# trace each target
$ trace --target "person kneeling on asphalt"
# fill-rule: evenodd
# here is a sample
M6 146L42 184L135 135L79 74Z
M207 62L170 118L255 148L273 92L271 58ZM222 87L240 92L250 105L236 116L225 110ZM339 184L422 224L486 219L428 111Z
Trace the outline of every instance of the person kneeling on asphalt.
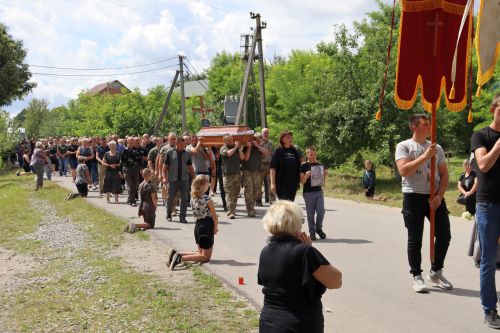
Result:
M194 231L195 240L198 247L198 252L178 252L173 249L169 251L166 264L172 271L179 264L186 261L193 262L205 263L210 261L213 249L214 240L214 236L218 231L218 218L216 214L214 204L210 195L206 194L210 186L209 177L205 175L197 175L192 182L192 190L191 194L192 198L191 203L192 210L196 220Z
M79 196L83 197L87 197L88 193L88 185L91 184L90 173L88 168L86 164L86 158L83 156L79 156L78 159L79 163L76 169L76 176L74 182L77 188L78 193L69 193L65 199L68 200L75 198Z
M144 168L142 171L143 182L139 185L140 203L138 213L139 217L142 216L144 220L144 223L135 223L131 222L125 227L124 231L126 232L133 233L138 230L154 229L155 223L157 204L158 199L157 194L157 190L156 186L152 182L152 171L148 168Z

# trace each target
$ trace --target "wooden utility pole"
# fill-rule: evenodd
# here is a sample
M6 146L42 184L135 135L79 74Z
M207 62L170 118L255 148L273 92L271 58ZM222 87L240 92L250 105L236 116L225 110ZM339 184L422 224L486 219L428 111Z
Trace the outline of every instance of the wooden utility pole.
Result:
M177 70L166 98L162 111L153 131L153 136L158 136L159 130L162 122L167 113L167 110L169 102L177 82L178 77L180 72Z
M254 33L248 59L246 65L243 84L241 90L238 108L235 120L235 125L239 125L243 108L244 103L245 105L248 88L248 83L251 71L253 67L253 64L256 44L256 38L257 30L255 30Z
M250 35L246 34L242 37L244 37L244 51L242 59L243 59L243 64L246 64L248 60L249 56L249 41ZM247 96L244 97L243 106L243 124L246 125L248 124L248 105Z
M184 133L187 129L186 119L185 102L184 80L183 69L183 60L186 56L179 55L179 67L180 83L181 103L182 128L182 129Z
M261 127L266 129L267 125L266 116L267 118L266 109L265 86L264 71L264 62L262 42L262 29L266 29L267 23L265 22L261 23L261 19L260 14L255 14L256 24L257 30L258 56L259 68L260 90L260 101L261 123Z

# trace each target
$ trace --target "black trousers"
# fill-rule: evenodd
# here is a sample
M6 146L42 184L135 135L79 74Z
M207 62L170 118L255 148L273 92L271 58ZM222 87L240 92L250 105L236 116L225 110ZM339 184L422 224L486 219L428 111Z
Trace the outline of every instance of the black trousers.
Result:
M128 187L128 198L127 203L135 203L138 192L139 180L139 168L123 168L124 177Z
M292 182L294 183L278 184L276 186L276 192L278 199L283 200L288 200L293 202L295 199L296 193L298 189L298 183Z
M426 194L410 193L404 193L403 198L403 207L402 212L404 219L405 226L408 232L407 252L410 269L410 273L415 276L422 274L421 263L422 259L421 254L422 241L424 226L424 221L425 217L430 218L430 212L429 201L430 195ZM441 204L435 211L435 259L430 268L435 271L443 268L445 259L451 238L449 215L446 204L444 198Z

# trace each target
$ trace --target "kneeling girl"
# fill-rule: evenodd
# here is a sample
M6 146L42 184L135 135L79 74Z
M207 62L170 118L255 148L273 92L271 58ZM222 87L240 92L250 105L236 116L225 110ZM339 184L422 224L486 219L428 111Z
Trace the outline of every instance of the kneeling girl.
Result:
M206 194L210 185L208 176L204 175L197 175L192 183L191 203L193 214L196 219L194 231L195 240L198 247L198 252L178 252L172 249L168 252L167 265L173 270L176 266L182 262L197 262L204 263L209 262L212 254L214 240L214 236L218 231L218 218L216 214L214 204L210 195Z

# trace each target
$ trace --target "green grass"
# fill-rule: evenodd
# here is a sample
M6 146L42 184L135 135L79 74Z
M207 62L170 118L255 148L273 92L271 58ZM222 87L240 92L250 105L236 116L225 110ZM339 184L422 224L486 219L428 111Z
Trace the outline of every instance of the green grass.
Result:
M142 274L124 266L120 259L108 257L109 251L120 245L124 239L122 228L126 221L113 216L81 199L65 201L65 190L50 182L45 182L43 190L33 192L33 177L17 177L10 175L0 175L0 229L0 246L49 260L43 261L37 269L18 278L28 282L13 292L0 294L0 298L4 311L2 327L10 331L23 332L45 331L64 332L70 331L109 332L216 332L255 331L258 324L258 315L224 288L216 278L203 272L198 266L190 268L195 282L166 282L153 275ZM42 215L33 210L29 204L30 200L45 200L56 209L58 216L66 216L88 234L91 242L71 256L66 249L50 249L35 241L16 239L21 235L35 231ZM134 237L149 241L146 233L136 233Z
M330 171L324 187L325 195L347 200L360 201L367 201L363 191L362 180L363 170L354 170L343 166ZM376 196L380 195L387 198L387 202L381 201L368 201L371 203L384 205L394 207L401 207L403 198L400 181L394 177L392 169L385 166L376 167L377 178L376 185ZM466 156L458 156L448 159L449 176L450 174L448 188L445 194L446 203L451 215L460 216L465 210L463 206L456 203L456 199L459 194L457 187L458 178L462 172L462 164Z

